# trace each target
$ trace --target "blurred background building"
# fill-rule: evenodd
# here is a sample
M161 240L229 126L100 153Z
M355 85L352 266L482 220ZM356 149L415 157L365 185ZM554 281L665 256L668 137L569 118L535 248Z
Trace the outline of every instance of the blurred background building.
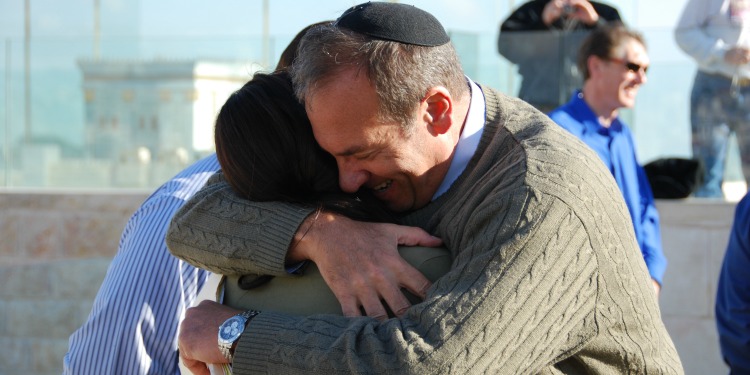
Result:
M124 61L86 60L78 62L82 74L85 117L83 150L81 158L61 158L48 167L51 178L43 182L43 186L124 187L157 186L193 161L213 152L213 122L216 114L231 93L241 86L258 66L251 63L212 61ZM75 171L86 171L83 176Z

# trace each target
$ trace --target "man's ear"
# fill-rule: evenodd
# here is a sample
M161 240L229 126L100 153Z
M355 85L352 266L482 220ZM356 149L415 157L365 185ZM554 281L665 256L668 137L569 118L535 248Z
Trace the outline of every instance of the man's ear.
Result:
M423 119L434 135L443 134L447 133L453 124L453 103L451 95L445 87L439 86L429 88L422 102Z
M590 76L594 75L598 75L599 70L600 70L604 62L601 58L595 55L590 55L592 56L589 56L586 63L588 68L589 74Z

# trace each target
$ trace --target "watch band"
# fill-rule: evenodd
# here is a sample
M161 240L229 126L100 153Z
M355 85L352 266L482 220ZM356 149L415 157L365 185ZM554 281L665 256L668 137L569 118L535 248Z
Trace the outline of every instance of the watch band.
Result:
M234 344L239 338L250 321L261 312L254 310L248 310L227 319L219 328L218 337L218 343L219 351L228 359L230 363L233 361L233 357L232 348Z
M239 315L246 319L245 326L256 316L260 313L260 311L254 310L248 310L239 314Z

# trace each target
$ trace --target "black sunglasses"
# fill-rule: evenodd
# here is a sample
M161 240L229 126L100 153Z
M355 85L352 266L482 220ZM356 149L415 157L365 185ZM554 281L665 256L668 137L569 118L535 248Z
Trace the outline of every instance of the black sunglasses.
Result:
M642 69L644 74L647 74L649 67L650 66L642 66L642 65L625 60L617 58L610 58L607 60L614 62L616 62L622 64L630 71L635 73L639 73Z

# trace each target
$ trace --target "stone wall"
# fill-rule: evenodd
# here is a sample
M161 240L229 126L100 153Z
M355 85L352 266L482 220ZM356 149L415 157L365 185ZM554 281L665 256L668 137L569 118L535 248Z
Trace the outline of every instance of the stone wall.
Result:
M61 373L63 357L67 350L69 335L86 319L94 297L116 250L121 232L128 218L146 197L147 192L125 193L56 193L0 192L0 348L0 375L23 373L44 375ZM663 318L683 361L687 374L719 374L727 372L720 358L713 318L713 304L717 277L735 206L729 202L690 201L662 201L658 203L662 219L663 240L669 263L660 300Z
M23 374L60 374L62 370L62 359L67 350L69 335L85 321L108 266L117 249L120 235L128 218L146 197L146 193L93 193L81 194L59 193L24 193L2 192L0 197L0 348L0 375Z
M722 361L719 349L717 332L714 319L714 307L717 282L723 257L728 241L735 205L731 203L691 200L686 202L676 201L661 201L657 203L661 218L661 225L665 255L669 262L660 299L663 320L673 339L684 365L687 374L728 374L728 369Z

